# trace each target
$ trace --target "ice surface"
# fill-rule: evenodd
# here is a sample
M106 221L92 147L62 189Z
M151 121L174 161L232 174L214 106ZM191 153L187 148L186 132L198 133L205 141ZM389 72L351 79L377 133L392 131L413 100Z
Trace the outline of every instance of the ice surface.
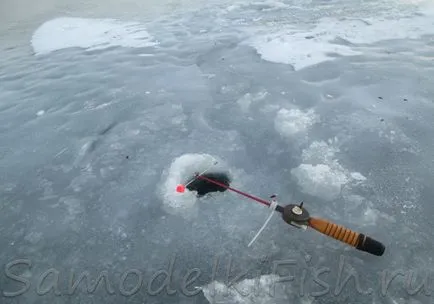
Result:
M134 22L124 22L111 19L91 19L63 17L50 20L41 25L34 33L31 41L34 51L37 55L46 54L55 51L74 47L83 48L87 50L95 50L118 46L132 48L140 48L154 46L158 44L142 24Z

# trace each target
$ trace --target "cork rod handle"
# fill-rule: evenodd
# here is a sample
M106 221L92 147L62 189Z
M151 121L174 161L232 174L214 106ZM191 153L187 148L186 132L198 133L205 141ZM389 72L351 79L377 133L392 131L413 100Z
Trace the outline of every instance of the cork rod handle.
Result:
M359 250L364 251L377 256L382 256L385 250L385 246L381 243L363 234L353 231L352 230L324 219L311 217L308 222L309 227L325 235L347 244Z

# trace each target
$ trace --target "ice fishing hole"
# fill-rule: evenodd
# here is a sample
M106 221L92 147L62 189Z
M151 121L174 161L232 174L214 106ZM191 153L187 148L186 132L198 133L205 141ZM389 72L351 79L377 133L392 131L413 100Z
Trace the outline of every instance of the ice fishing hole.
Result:
M227 190L227 188L221 186L200 178L195 178L188 186L187 184L187 189L191 191L196 191L198 198L212 192L223 192ZM205 173L200 176L213 180L224 185L229 186L231 181L229 175L223 172L216 172L212 173Z

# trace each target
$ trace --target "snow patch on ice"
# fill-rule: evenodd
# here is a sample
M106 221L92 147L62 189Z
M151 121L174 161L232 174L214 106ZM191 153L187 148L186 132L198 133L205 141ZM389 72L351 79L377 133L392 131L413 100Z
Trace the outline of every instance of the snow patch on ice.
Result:
M297 70L332 59L326 53L336 53L345 56L358 55L362 53L351 50L345 46L328 44L323 37L309 40L304 37L313 35L309 33L298 33L293 30L288 33L281 33L268 35L264 37L257 37L252 44L264 60L277 63L290 64Z
M349 44L370 44L384 40L395 39L415 39L427 34L434 34L434 19L428 16L417 16L417 17L394 19L396 20L375 18L362 19L344 19L340 20L332 18L323 18L312 30L302 30L293 26L287 27L286 29L278 28L271 34L269 27L264 34L256 32L252 34L252 38L247 42L250 46L254 47L264 60L277 63L291 64L296 71L322 62L335 59L329 54L336 54L342 56L360 55L368 49L358 46ZM336 38L344 39L350 43L345 44L337 44L333 42Z
M111 19L91 19L63 17L47 21L38 28L33 35L31 42L33 48L36 55L47 54L51 52L63 49L76 47L88 50L94 50L103 49L115 46L134 48L138 48L154 46L159 43L150 35L142 24L135 22L124 22Z
M184 193L179 193L175 191L178 184L186 184L189 182L189 178L193 177L196 172L202 172L207 169L217 160L218 164L212 166L209 172L219 172L223 171L230 174L230 172L223 161L217 157L207 154L200 154L192 153L190 154L185 154L176 158L171 164L170 167L163 172L161 185L157 191L159 196L163 202L163 206L167 212L189 218L195 216L197 211L197 195L196 191L190 191L186 188Z
M281 108L277 113L274 121L275 129L280 134L285 137L290 137L295 135L301 132L305 132L311 126L319 121L319 116L311 109L306 111L302 111L298 109L291 109Z
M302 153L302 163L297 167L292 169L291 173L296 179L303 192L315 196L328 200L333 200L341 194L342 188L351 182L356 184L367 180L360 172L350 172L341 165L335 157L335 153L340 152L337 146L337 138L327 142L321 141L315 141L306 149Z

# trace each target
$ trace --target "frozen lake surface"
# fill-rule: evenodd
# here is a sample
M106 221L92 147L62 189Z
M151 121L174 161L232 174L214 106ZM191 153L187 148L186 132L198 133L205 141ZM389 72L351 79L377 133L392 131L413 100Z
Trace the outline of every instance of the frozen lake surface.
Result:
M90 2L73 3L45 1L36 9L29 3L7 1L0 3L0 240L1 251L0 304L78 303L163 303L226 303L231 304L322 303L431 303L434 296L433 225L434 125L434 1L261 1L136 3L130 0L103 6ZM199 198L192 192L177 194L174 188L196 171L206 170L214 158L219 160L219 169L228 172L233 179L232 186L266 199L276 193L282 204L302 202L312 215L325 218L384 242L386 251L382 258L366 254L310 230L296 230L275 216L252 247L246 246L268 216L267 208L228 191ZM166 289L164 270L170 273L171 281ZM358 283L344 282L354 272ZM79 278L88 272L89 287ZM277 282L290 274L292 281ZM276 274L274 265L284 264Z

